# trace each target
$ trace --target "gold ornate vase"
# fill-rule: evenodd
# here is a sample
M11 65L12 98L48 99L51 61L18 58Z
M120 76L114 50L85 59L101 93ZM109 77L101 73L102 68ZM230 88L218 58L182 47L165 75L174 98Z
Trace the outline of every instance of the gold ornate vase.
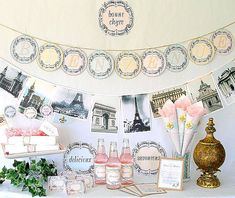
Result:
M220 182L216 175L214 174L218 171L220 171L219 168L224 162L225 158L225 151L223 146L219 141L215 139L213 134L216 130L214 126L213 118L210 118L208 123L206 124L208 125L205 130L206 130L207 134L205 138L199 141L195 148L193 156L195 162L198 167L202 172L201 176L199 177L197 181L197 185L207 188L215 188L220 186Z

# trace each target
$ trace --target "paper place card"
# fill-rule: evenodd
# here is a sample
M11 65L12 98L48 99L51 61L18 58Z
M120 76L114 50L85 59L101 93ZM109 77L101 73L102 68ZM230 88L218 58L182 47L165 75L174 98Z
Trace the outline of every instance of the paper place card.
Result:
M160 189L174 190L178 190L179 191L183 189L182 187L184 162L183 159L164 158L161 158L160 161L160 165L159 170L157 187Z
M162 189L158 189L158 187L156 183L144 183L140 184L135 184L136 188L140 191L143 196L145 196L155 194L161 194L166 193L166 191Z
M49 136L56 136L60 135L58 133L58 129L50 123L48 121L44 121L40 127L39 130L44 132L45 133Z

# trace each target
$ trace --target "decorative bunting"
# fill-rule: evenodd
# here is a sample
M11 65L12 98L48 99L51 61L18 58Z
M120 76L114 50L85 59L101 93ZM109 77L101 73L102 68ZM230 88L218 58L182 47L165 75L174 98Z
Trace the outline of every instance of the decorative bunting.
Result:
M233 45L233 37L231 33L227 30L223 29L224 30L219 30L214 33L211 38L213 44L215 48L217 53L222 54L227 54L231 52Z
M148 50L144 52L142 56L143 65L142 70L145 75L150 76L152 77L157 76L161 74L165 71L166 67L166 64L164 55L161 51L157 50Z
M89 56L88 63L88 70L91 75L95 78L99 79L103 79L106 78L111 75L114 69L114 62L112 56L106 52L102 51L97 51L93 53Z
M48 71L52 71L56 70L60 68L63 62L63 51L57 46L53 44L47 43L49 44L45 44L40 47L39 52L38 63L40 67L44 70Z
M127 79L129 79L133 78L137 76L141 70L142 66L142 62L138 55L135 53L128 52L124 52L119 54L116 60L116 71L120 77Z
M73 48L68 48L70 49L66 49L64 53L64 62L62 68L64 72L70 75L78 75L82 73L86 68L87 64L87 59L86 55L82 50Z
M179 72L183 70L187 67L188 63L188 56L186 48L181 45L170 45L165 51L166 65L167 69L173 72Z
M33 62L37 56L38 48L37 42L32 38L28 36L22 35L14 39L11 45L11 54L14 59L18 62L23 64L27 64Z
M195 64L202 65L209 64L207 63L211 62L214 57L215 51L213 44L207 39L205 38L201 38L193 41L189 44L189 54L191 59Z

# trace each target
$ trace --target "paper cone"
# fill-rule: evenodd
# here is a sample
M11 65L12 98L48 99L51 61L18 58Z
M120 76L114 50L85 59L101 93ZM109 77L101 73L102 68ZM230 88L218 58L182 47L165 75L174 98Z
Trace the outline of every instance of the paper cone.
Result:
M181 153L180 148L181 148L180 145L180 138L179 133L175 132L169 132L170 137L173 144L178 154L180 154Z
M186 113L183 109L177 108L178 125L179 132L180 144L180 150L182 150L183 141L185 128L186 114Z
M194 136L195 132L191 131L188 131L188 132L184 134L184 138L183 143L181 156L182 155L183 157L186 152L188 148L188 147L190 144Z

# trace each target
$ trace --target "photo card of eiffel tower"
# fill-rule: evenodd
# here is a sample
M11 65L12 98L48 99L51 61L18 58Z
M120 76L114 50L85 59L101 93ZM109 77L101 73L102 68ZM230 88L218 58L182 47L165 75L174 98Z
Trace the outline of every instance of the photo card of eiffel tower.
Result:
M77 118L82 120L86 120L88 117L89 113L92 103L92 96L87 94L82 93L75 90L57 86L53 94L52 104L51 105L53 109L55 117L59 117L64 116L72 118Z
M55 89L55 85L46 82L32 77L28 79L26 84L25 85L21 95L19 99L19 109L18 107L19 112L23 114L25 109L28 107L34 107L37 111L37 115L36 119L43 119L43 115L41 114L40 110L43 105L51 105L52 94L54 89Z
M122 114L124 131L125 133L144 132L151 131L150 111L149 100L148 95L146 94L140 94L138 95L132 95L122 96L122 106L123 116Z
M16 98L19 97L22 90L24 86L26 81L27 81L28 77L20 71L14 68L11 64L0 58L0 90L1 92L4 91L10 94L14 97Z

